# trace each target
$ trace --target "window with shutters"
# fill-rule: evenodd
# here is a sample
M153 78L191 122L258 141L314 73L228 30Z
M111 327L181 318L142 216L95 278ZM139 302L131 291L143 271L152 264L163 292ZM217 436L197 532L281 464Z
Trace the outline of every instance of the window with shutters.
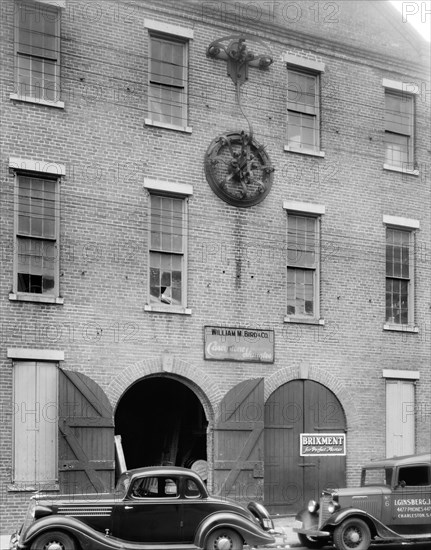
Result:
M414 170L414 96L406 93L393 90L385 89L385 96L385 167L409 171Z
M16 172L15 253L15 263L13 293L10 297L14 299L25 299L33 301L45 301L54 302L58 301L59 291L59 178L54 175L28 172Z
M19 2L15 14L15 93L11 94L11 98L61 107L65 106L60 100L60 16L61 10L55 5L43 4L36 2Z
M58 479L57 465L58 399L58 371L56 362L15 361L13 367L13 481L16 489L29 490L39 489L56 483Z

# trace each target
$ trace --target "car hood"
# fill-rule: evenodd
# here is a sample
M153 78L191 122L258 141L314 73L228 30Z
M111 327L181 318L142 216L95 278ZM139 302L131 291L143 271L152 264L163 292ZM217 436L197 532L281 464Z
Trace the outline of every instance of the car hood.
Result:
M93 505L119 502L120 499L113 493L102 493L93 495L85 494L76 494L50 495L42 494L33 496L32 498L38 506L79 505Z
M332 495L337 495L340 497L363 496L367 496L387 494L391 494L391 489L387 486L369 486L365 487L344 488L328 490L323 491Z

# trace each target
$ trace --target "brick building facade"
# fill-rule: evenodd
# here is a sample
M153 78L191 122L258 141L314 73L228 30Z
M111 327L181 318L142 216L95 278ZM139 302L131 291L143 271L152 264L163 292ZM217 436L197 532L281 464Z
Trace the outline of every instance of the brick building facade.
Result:
M431 450L429 89L425 45L386 2L318 2L110 1L83 3L78 0L2 1L2 28L0 288L1 533L8 533L23 514L32 490L91 492L105 490L114 482L114 435L121 435L127 467L171 462L199 469L211 489L239 499L261 498L274 513L296 511L324 485L357 484L360 463L373 458ZM241 130L254 139L250 150L262 181L248 182L249 195L242 196L236 161L241 160ZM246 69L228 61L229 46L240 48L240 38L257 60L248 67L248 80L235 84L226 72ZM347 451L322 450L318 438L309 450L300 446L302 434L340 434ZM241 203L252 193L257 204ZM209 51L214 42L227 48Z

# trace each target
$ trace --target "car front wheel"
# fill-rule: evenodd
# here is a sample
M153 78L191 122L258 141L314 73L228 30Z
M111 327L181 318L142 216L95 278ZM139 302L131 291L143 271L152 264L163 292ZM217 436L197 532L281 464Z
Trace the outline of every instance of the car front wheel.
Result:
M35 540L31 545L30 550L77 550L74 542L72 538L65 533L58 531L50 531L39 536Z
M369 527L363 520L356 518L352 518L346 520L337 527L334 532L334 542L337 550L368 550L371 540L371 536Z
M208 536L205 547L205 550L243 550L243 542L240 536L236 532L229 529L217 529Z
M319 549L323 547L327 544L328 540L324 539L308 536L302 533L298 533L298 538L301 544L302 545L308 548L313 549Z

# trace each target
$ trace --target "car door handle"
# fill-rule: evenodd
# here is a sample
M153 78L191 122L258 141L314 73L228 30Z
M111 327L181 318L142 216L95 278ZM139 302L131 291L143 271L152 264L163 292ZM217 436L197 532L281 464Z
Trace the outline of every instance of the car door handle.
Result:
M133 506L127 506L127 505L123 508L126 510L130 510L134 508Z

